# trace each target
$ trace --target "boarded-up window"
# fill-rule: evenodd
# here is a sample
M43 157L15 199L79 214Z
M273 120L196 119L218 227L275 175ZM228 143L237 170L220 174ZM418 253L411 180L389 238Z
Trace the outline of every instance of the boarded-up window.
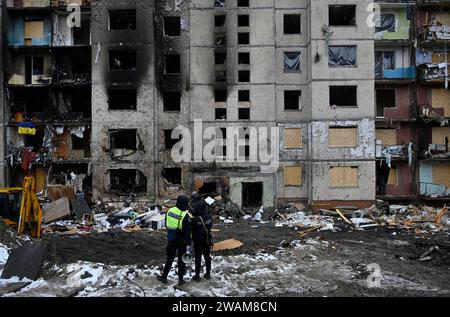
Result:
M450 127L433 127L432 130L432 144L436 144L445 145L445 139L446 137L450 139Z
M330 167L330 187L358 187L359 167L334 167Z
M450 172L450 164L436 164L434 165L433 166L433 183L436 184L444 185L448 188L450 188L450 176L449 178Z
M397 140L396 129L392 129L384 128L386 129L380 128L382 129L376 129L376 139L382 141L382 145L384 146L388 146L397 145Z
M298 166L291 166L289 167L285 167L284 170L284 182L285 186L301 186L302 184L302 167Z
M444 108L444 116L446 117L450 117L450 92L444 89L432 89L432 106L435 108Z
M329 146L330 148L353 147L357 147L358 143L358 135L356 127L329 127Z
M44 23L41 19L40 21L25 21L24 33L24 37L25 39L42 38L44 37Z
M284 146L288 149L301 148L303 147L302 140L302 130L299 128L287 128L289 129L285 129L285 142L286 146Z
M394 167L390 169L388 180L387 184L390 185L398 185L398 180L397 169L398 168Z

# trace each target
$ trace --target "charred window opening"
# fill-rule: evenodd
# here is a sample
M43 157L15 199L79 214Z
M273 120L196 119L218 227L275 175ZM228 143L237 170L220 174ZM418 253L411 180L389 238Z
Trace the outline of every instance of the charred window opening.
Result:
M127 9L125 10L110 10L109 12L110 30L136 30L136 10L134 9Z
M300 61L300 57L301 53L299 52L284 52L284 71L287 72L300 72L301 68L300 67L301 62Z
M21 90L14 90L10 92L10 105L11 115L16 121L21 119L18 117L24 117L29 119L33 119L33 121L44 121L48 119L48 115L49 114L45 113L49 111L49 98L48 89L37 88L35 89L28 89L26 93ZM17 114L18 118L15 118Z
M226 102L227 100L227 90L225 89L218 89L214 91L215 95L215 102Z
M354 26L356 23L356 5L330 5L329 8L329 26Z
M81 27L79 28L77 27L73 28L73 39L74 45L89 45L90 43L90 21L89 17L82 16L81 23Z
M357 107L357 86L330 86L329 90L330 94L330 107Z
M377 89L376 92L377 115L377 117L384 117L384 112L385 108L389 108L397 106L396 105L396 93L395 89Z
M215 81L218 82L222 83L227 81L227 74L225 70L218 70L220 71L215 71Z
M247 32L239 32L238 35L238 45L248 45L250 41L250 34Z
M181 59L179 54L166 54L164 57L165 74L179 74L181 71Z
M215 44L218 46L225 46L227 42L227 37L226 33L219 33L217 32L214 34L215 38Z
M250 53L246 52L242 53L238 53L238 63L242 65L249 65L250 63Z
M137 106L137 93L136 89L124 88L110 88L108 93L109 97L109 110L136 110Z
M215 196L215 195L217 192L217 182L204 182L202 187L199 189L198 193L203 196L204 195Z
M226 120L227 118L227 109L225 108L216 108L215 111L215 119L218 120Z
M246 27L250 26L249 19L249 15L238 15L238 27Z
M241 82L250 82L250 71L246 70L242 70L238 72L238 81Z
M220 153L217 154L219 155L226 156L227 154L227 147L226 143L227 135L227 128L220 128L221 136L224 141L223 145L221 149L222 152Z
M70 95L71 97L71 110L75 113L81 113L83 114L83 118L90 118L92 114L91 92L91 88L88 88L84 89L77 89L72 91Z
M250 91L248 90L239 90L238 93L238 101L241 102L250 102Z
M215 6L215 8L225 8L226 0L214 0Z
M329 67L342 66L356 66L357 60L357 51L356 46L329 46Z
M167 16L165 17L164 18L164 34L167 36L180 36L181 34L181 30L180 17L178 16Z
M248 108L239 108L238 111L238 119L241 120L250 120L250 109Z
M165 92L163 93L163 97L164 111L167 112L179 112L181 109L181 93L179 92Z
M301 91L297 90L287 90L289 91L284 91L284 109L287 110L300 110L301 106L300 102L301 98Z
M110 190L119 194L128 194L132 193L137 194L145 194L147 191L147 180L143 173L135 169L119 169L117 170L109 170L110 176Z
M137 54L136 50L109 50L109 69L113 71L116 70L136 70L137 66Z
M173 130L169 129L171 130L164 130L164 140L165 148L166 150L170 150L181 140L181 136L177 139L172 139L172 134Z
M242 204L243 208L258 208L262 206L263 204L263 183L261 182L256 182L254 183L242 183Z
M44 58L40 56L26 56L25 59L25 84L30 86L33 82L33 76L45 75L44 74Z
M285 14L284 17L284 34L300 34L301 32L301 25L300 14Z
M25 147L30 147L32 152L37 152L42 148L43 144L44 135L44 131L40 131L38 130L35 135L26 135L25 138L24 143L25 141Z
M136 151L137 149L137 129L118 129L114 130L110 130L109 132L110 136L110 148L113 149L124 149Z
M224 65L226 62L227 53L225 52L215 52L215 64L218 65Z
M90 81L91 69L91 58L90 51L83 50L79 49L76 53L72 53L61 55L56 56L56 66L54 70L53 78L58 82L63 83L77 83L86 82Z
M180 168L164 168L162 172L162 175L165 180L170 184L181 185L182 181L182 169Z
M226 15L222 15L224 14L220 15L216 15L215 18L215 27L221 27L225 26L226 19Z
M237 6L240 7L249 7L249 0L238 0L237 2Z
M80 138L75 135L72 135L72 150L85 150L86 146L86 139L84 138Z

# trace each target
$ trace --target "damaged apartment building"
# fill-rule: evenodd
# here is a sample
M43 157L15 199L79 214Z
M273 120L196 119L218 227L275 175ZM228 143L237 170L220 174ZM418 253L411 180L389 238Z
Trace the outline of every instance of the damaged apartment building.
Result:
M407 199L450 199L448 143L449 130L448 123L449 112L447 56L449 1L375 1L382 7L375 28L367 23L372 1L364 0L81 0L4 0L2 10L3 61L0 182L7 186L20 186L24 172L30 165L39 191L54 185L73 185L93 200L119 201L131 195L143 201L171 198L196 190L205 195L222 195L242 207L269 207L304 200L319 208L347 204L367 206L377 198ZM251 153L248 127L279 127L279 169L271 173L261 173L260 164L248 162L195 162L175 163L171 156L173 130L180 125L194 131L195 120L202 120L203 128L214 127L227 137L227 128L244 126L245 144L236 149L246 157ZM71 16L73 4L79 4L80 18L75 27ZM224 145L221 149L224 154L231 150Z

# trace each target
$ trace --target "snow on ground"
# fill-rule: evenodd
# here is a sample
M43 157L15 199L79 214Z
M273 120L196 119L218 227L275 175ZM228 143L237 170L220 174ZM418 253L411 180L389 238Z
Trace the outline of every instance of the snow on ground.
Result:
M6 263L9 256L9 248L8 248L2 244L0 244L0 265L2 265Z

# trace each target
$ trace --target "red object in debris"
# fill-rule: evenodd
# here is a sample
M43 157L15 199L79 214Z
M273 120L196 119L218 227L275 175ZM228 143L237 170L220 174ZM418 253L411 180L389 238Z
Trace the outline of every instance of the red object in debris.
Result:
M24 171L27 172L31 169L31 164L36 158L36 153L35 153L30 150L26 148L25 148L22 153L21 166Z

